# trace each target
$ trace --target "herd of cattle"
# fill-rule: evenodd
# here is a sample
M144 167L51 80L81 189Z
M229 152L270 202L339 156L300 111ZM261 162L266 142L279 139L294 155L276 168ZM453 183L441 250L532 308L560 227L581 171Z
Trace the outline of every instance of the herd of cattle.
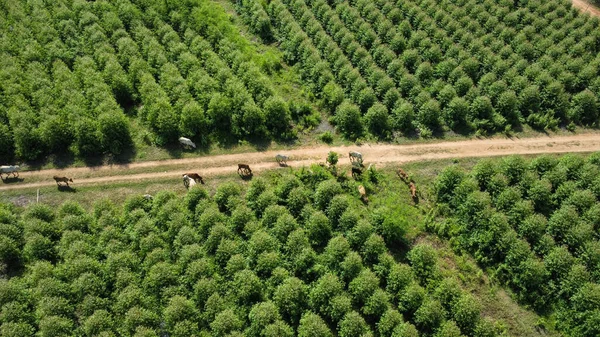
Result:
M362 153L350 150L349 158L352 165L351 170L351 174L354 179L358 178L362 175L364 167ZM184 186L188 189L199 183L205 184L204 179L198 173L190 172L182 174ZM405 171L400 168L397 171L398 176L408 185L413 201L418 202L417 190L414 182ZM17 165L12 165L8 166L0 166L0 179L4 180L4 174L7 180L12 174L13 178L19 178L19 171L20 167ZM253 173L249 165L244 163L239 163L237 173L243 178L251 177ZM52 176L59 187L62 183L69 187L69 182L74 182L71 178L60 176ZM287 166L287 162L290 158L286 155L278 154L275 157L276 162L281 166ZM358 189L362 201L368 204L368 199L364 188L361 184ZM183 137L179 139L183 143L189 141L194 148L195 144Z
M349 154L349 158L352 165L351 170L351 174L354 179L358 178L362 175L364 167L362 153L350 150ZM414 180L410 179L407 173L399 167L397 173L402 180L408 185L412 198L415 203L418 203L418 199L416 186ZM204 179L197 173L185 173L182 174L184 186L189 189L199 183L204 184ZM237 173L243 178L252 177L252 170L248 164L240 163L238 165ZM291 157L281 154L277 154L275 157L276 162L281 166L287 166L287 162ZM364 203L368 203L368 198L364 186L360 185L358 189L361 199ZM319 164L323 166L325 164Z

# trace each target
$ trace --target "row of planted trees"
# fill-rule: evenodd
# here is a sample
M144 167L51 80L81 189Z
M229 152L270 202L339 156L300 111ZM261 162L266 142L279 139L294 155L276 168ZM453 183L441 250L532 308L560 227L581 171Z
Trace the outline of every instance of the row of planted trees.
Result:
M186 136L201 144L258 139L291 139L298 131L318 123L318 117L309 105L303 102L288 102L277 95L267 72L276 71L279 60L273 55L263 57L239 34L239 30L227 20L223 9L206 1L162 5L140 1L121 0L109 3L66 1L46 3L11 2L1 14L4 21L11 24L3 27L2 52L2 83L0 87L5 97L0 104L0 154L5 158L35 159L50 153L63 153L70 150L82 156L91 156L105 153L120 154L132 145L132 122L136 117L153 132L150 140L160 145L175 141L180 136ZM292 123L299 125L292 130Z
M255 178L246 189L236 183L223 183L211 197L203 188L193 188L183 198L169 192L159 192L152 200L132 195L120 208L107 201L98 201L90 213L74 202L67 202L55 210L40 203L23 209L7 205L0 206L1 256L5 276L0 279L0 333L4 336L59 335L192 336L366 336L495 336L494 322L482 316L479 301L462 288L461 281L439 270L436 251L430 244L420 243L398 255L389 248L402 245L412 209L395 204L397 209L379 207L372 212L359 202L355 184L364 184L372 191L376 190L377 172L371 169L360 183L334 176L328 169L315 166L271 179Z
M367 132L385 139L397 130L409 134L416 129L424 135L446 128L458 131L477 131L482 133L506 131L525 123L537 128L555 128L560 125L595 125L598 118L600 60L597 55L600 42L597 18L579 14L567 1L544 2L530 1L522 4L466 1L459 2L445 1L440 4L429 1L360 0L347 2L329 2L322 0L296 0L272 1L263 9L260 1L247 0L239 2L238 9L249 22L259 22L266 11L288 62L298 63L301 73L334 116L332 120L346 137L355 138ZM344 99L348 100L341 110L337 108Z
M558 328L571 336L596 336L599 332L595 318L600 308L595 300L600 294L600 240L598 224L600 224L600 163L598 153L588 156L566 155L562 157L542 156L529 161L519 157L509 157L503 160L482 160L468 173L456 167L450 167L442 172L435 183L435 191L440 215L445 215L445 220L432 223L430 228L440 234L450 238L457 248L469 251L484 267L489 268L498 279L512 288L520 299L548 315L556 315Z

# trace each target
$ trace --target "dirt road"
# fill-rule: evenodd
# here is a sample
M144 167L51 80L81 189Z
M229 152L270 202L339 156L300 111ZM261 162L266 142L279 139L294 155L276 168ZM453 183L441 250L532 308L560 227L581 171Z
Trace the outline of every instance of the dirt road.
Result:
M572 0L573 6L580 9L582 12L586 12L592 15L600 17L600 8L597 7L590 3L589 0Z
M346 154L350 151L358 151L362 153L366 164L376 164L380 165L438 159L474 157L500 156L512 154L532 154L600 151L600 133L588 133L579 135L513 139L495 139L458 141L427 144L399 145L380 144L372 145L333 147L323 146L308 148L302 148L281 152L292 157L288 163L292 167L308 166L313 163L324 162L329 150L340 153L340 165L349 165L349 160ZM62 170L45 170L21 172L22 181L0 184L0 190L35 188L54 185L53 175L73 177L75 186L159 178L178 177L185 172L196 172L206 177L235 173L237 169L237 163L248 163L256 174L265 170L279 168L274 159L277 152L273 151L211 156L204 157L143 162L126 165L117 165L88 168L70 168Z

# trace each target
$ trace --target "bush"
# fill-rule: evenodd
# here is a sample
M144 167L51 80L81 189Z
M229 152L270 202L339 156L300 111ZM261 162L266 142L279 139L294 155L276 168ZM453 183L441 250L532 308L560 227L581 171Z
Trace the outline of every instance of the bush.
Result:
M410 261L412 269L417 277L420 279L421 284L425 285L431 281L436 275L437 271L437 258L435 249L431 245L425 244L418 244L414 246L408 254L408 260Z
M306 312L302 317L299 324L298 329L298 337L329 337L333 336L326 324L320 316L316 314L311 312Z
M439 126L439 120L441 116L439 103L435 99L429 100L420 107L416 117L417 122L426 127L432 130L436 130Z
M319 139L323 142L327 144L331 144L333 141L333 134L329 131L325 131L327 132L324 132L319 135Z
M573 96L571 103L571 107L568 113L569 119L578 124L589 126L597 123L598 119L598 103L597 98L591 91L587 90L579 93Z
M129 122L123 114L119 112L110 112L102 114L98 117L99 125L98 131L101 136L101 143L103 148L107 151L115 155L119 155L125 150L132 147L133 144L130 133Z
M286 139L289 135L289 131L291 120L291 115L287 103L282 99L273 95L265 101L264 106L265 120L267 129L274 138Z
M337 107L335 115L332 120L335 124L337 128L343 136L351 140L355 140L361 136L363 131L363 127L359 107L347 101L344 101Z
M391 129L388 115L388 111L386 107L379 103L377 103L370 107L364 117L366 126L371 133L381 138L385 138L389 137Z
M328 154L327 158L326 160L329 165L334 166L337 164L339 157L338 153L331 151Z
M343 337L357 337L362 336L370 330L367 324L360 314L354 311L351 311L345 315L343 319L339 322L338 327L338 336Z

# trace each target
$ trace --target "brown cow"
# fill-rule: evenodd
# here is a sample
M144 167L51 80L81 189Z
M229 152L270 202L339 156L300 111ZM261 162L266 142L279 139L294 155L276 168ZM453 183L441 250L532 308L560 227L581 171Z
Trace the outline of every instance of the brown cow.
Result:
M361 185L359 185L358 188L359 194L360 192L361 199L364 204L368 204L369 201L367 196L365 188Z
M60 187L59 181L64 183L68 186L69 186L69 182L73 182L74 181L70 178L66 177L53 176L53 178Z
M409 177L408 176L408 175L403 169L399 168L398 167L397 174L404 182L407 182Z
M185 173L181 176L186 176L186 175L190 178L195 180L196 182L200 182L201 184L205 184L204 180L203 179L199 174L195 173Z
M409 186L412 198L416 198L417 197L416 192L417 194L416 186L412 180L409 184Z
M246 176L252 174L252 170L250 168L248 164L240 164L242 163L238 164L238 174Z

